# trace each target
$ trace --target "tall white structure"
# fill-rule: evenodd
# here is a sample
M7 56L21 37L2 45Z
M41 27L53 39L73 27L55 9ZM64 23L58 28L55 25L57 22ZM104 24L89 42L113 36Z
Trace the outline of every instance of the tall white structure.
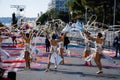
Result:
M68 10L68 6L66 5L66 1L68 0L51 0L51 2L49 4L49 9L55 9L55 10L67 12Z
M11 5L11 8L16 8L16 12L15 12L17 20L17 26L20 27L20 26L24 20L25 16L24 17L25 12L24 14L25 10L25 7L26 9L25 5Z
M21 16L22 16L24 15L25 7L26 9L25 5L11 5L11 8L16 8L16 12L15 12L18 17Z

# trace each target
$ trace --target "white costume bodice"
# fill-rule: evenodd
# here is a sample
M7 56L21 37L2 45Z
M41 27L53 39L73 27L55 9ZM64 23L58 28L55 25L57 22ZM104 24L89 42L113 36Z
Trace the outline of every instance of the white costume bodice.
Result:
M57 46L51 46L50 52L56 52L57 50Z
M86 39L85 40L85 48L86 50L90 50L90 40Z
M30 51L30 44L29 43L25 43L25 49L26 51Z
M98 52L100 55L102 53L103 47L102 49L103 44L95 43L95 48L97 53Z

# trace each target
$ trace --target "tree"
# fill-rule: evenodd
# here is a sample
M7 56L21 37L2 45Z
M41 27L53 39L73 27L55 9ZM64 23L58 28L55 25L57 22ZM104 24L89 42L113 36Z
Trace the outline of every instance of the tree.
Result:
M0 21L0 27L4 26L3 25Z
M41 24L45 24L45 23L48 19L48 15L49 14L46 13L42 14L36 22L37 25Z
M65 22L69 22L69 16L67 12L61 11L57 11L53 9L50 10L40 16L38 20L37 21L37 26L38 24L38 23L45 24L45 22L46 22L53 19L60 19Z
M61 19L66 22L69 22L70 17L70 15L75 22L79 17L80 20L85 21L86 6L87 8L87 17L89 17L93 15L96 15L97 17L97 22L99 22L111 25L112 23L113 25L113 14L114 0L108 0L110 1L106 0L67 0L67 3L66 1L65 6L68 6L69 8L68 14L67 12L57 11L53 9L46 12L45 14L47 15L47 19L45 20L55 19L53 18L57 19L57 18ZM120 0L115 0L117 1L116 4L117 2L116 7L116 16L119 16L120 14ZM116 17L116 23L114 24L120 24L120 18L118 17ZM69 13L73 12L72 13L72 14Z

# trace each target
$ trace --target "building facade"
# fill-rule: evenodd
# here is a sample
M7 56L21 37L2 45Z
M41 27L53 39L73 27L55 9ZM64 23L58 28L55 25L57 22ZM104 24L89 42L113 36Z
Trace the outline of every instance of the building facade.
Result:
M68 6L66 5L66 1L68 0L51 0L51 2L49 4L49 9L55 9L55 10L67 12L68 10Z

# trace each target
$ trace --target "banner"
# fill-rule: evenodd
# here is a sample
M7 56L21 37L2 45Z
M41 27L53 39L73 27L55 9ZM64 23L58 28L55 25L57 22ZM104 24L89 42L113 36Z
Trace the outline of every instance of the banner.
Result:
M83 26L80 21L77 21L76 25L77 23L77 28L78 26L81 31L85 30L84 29Z
M62 30L62 33L69 32L70 28L69 24L65 25L67 26Z

